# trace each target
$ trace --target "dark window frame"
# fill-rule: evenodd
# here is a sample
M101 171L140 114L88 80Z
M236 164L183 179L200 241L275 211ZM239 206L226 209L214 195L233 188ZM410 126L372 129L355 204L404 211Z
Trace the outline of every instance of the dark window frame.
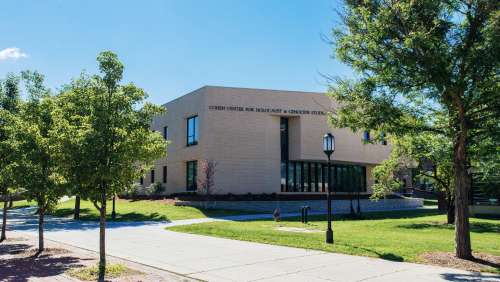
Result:
M163 166L163 180L162 178L163 183L167 183L167 166Z
M168 140L168 126L164 126L163 129L163 136L164 140Z
M195 160L186 162L186 191L191 192L193 192L197 191L197 162L198 161ZM192 177L190 177L190 173L192 173ZM192 182L191 183L190 178L192 178Z
M150 180L151 184L155 183L155 171L153 168L150 173Z
M363 133L363 137L364 141L368 141L366 142L370 141L370 132L367 130L366 129Z
M198 120L198 115L194 115L189 117L186 119L186 146L193 146L198 144L198 129L199 125ZM190 120L193 120L193 127L194 127L192 136L191 134L190 136ZM192 138L192 140L189 139Z

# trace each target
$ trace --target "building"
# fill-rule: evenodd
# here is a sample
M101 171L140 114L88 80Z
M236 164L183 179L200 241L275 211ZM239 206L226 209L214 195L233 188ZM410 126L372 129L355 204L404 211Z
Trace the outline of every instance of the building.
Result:
M322 149L322 139L325 133L330 132L335 136L336 148L332 158L333 189L337 193L356 191L363 193L370 193L373 182L372 169L389 155L391 148L386 144L366 144L362 140L370 137L368 132L353 133L350 129L330 129L327 122L327 113L336 107L324 93L205 86L165 104L167 110L166 114L156 117L152 124L152 129L162 133L165 138L170 141L167 158L158 160L153 170L147 173L141 181L143 187L158 182L164 185L166 194L192 192L197 191L197 180L203 174L200 168L200 162L209 160L217 162L214 178L216 194L278 193L311 194L324 192L327 188L326 173L326 157Z

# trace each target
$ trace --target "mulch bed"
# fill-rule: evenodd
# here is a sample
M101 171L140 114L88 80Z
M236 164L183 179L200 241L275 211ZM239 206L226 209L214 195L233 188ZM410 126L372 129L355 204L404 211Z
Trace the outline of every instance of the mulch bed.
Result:
M457 258L454 253L448 252L433 252L429 253L426 253L420 256L421 260L426 263L440 266L461 269L469 271L480 272L495 272L500 273L500 256L482 253L473 253L474 259L472 260L466 260Z

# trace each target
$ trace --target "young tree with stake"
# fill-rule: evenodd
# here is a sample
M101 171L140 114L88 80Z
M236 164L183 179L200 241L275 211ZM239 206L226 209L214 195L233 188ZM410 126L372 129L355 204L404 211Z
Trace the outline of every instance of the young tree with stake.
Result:
M99 54L97 59L102 76L97 75L85 78L66 89L61 95L62 99L70 102L61 102L67 107L75 107L60 125L58 132L65 132L61 137L60 143L65 144L61 151L69 152L71 147L75 146L80 148L74 164L82 167L85 181L83 186L85 197L89 198L99 212L100 221L99 242L99 281L104 281L106 265L105 238L107 202L112 196L123 191L139 178L141 170L145 169L151 165L153 161L166 155L166 142L159 133L150 131L150 124L154 116L163 113L163 108L145 102L147 95L143 90L132 84L120 85L124 67L115 54L108 50ZM66 115L64 107L59 115Z

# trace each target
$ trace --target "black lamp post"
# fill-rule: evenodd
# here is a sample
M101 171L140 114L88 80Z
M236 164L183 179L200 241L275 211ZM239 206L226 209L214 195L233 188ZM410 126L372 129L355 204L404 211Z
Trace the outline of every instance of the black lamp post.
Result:
M335 141L334 136L330 133L326 133L323 138L323 148L324 152L327 156L328 160L327 167L327 179L328 183L327 198L327 210L328 214L327 216L328 224L326 234L326 243L333 244L333 232L331 224L332 219L331 200L331 176L330 165L331 161L330 158L333 153L335 149Z

